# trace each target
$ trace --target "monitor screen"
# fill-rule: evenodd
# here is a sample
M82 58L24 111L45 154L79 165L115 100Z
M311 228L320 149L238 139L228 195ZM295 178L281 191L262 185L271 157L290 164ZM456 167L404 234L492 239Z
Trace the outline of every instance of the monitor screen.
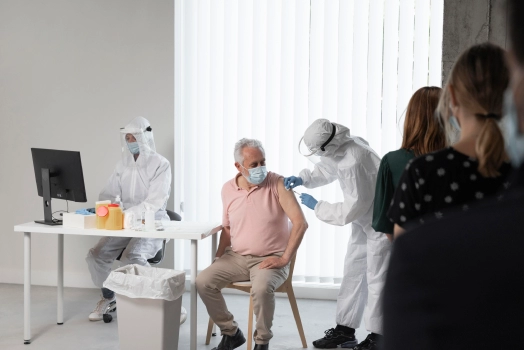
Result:
M50 195L51 198L67 200L77 202L87 202L80 153L81 152L45 149L31 148L38 194L39 196L43 197L42 174L42 169L49 169Z

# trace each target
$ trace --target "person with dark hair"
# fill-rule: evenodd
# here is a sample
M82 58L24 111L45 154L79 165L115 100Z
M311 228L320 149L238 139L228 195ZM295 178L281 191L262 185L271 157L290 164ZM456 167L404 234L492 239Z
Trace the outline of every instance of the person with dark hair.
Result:
M399 237L395 242L388 273L384 296L384 350L417 349L517 349L522 347L519 335L524 327L524 292L522 255L524 257L524 235L521 229L524 225L524 111L524 2L520 0L508 0L510 50L507 55L510 72L510 87L505 94L503 126L506 153L517 170L511 175L512 183L511 190L504 194L503 199L493 198L479 203L466 212L459 209L440 220L436 219Z
M445 135L443 129L435 116L436 110L442 89L438 87L422 87L414 93L409 102L406 112L402 145L400 149L386 154L381 161L377 178L375 194L372 226L375 231L384 233L392 241L394 225L387 217L387 212L401 176L408 162L415 157L439 150L445 147Z
M388 213L389 218L395 223L395 236L401 233L408 222L415 220L422 224L429 214L439 218L444 217L446 208L461 206L464 211L470 210L470 202L476 202L495 194L504 186L508 186L507 177L511 169L504 147L504 139L499 124L502 118L503 95L509 84L509 74L503 49L490 43L471 46L460 56L454 66L439 102L438 110L443 123L447 129L449 142L452 146L416 159L409 163L400 181ZM460 136L456 143L453 128Z

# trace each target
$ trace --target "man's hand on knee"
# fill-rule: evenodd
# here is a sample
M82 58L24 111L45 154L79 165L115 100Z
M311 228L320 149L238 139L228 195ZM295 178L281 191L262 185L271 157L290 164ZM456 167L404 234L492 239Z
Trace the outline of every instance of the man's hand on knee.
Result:
M259 264L259 269L277 269L285 267L285 266L290 262L285 260L285 259L281 257L275 257L275 256L267 258Z

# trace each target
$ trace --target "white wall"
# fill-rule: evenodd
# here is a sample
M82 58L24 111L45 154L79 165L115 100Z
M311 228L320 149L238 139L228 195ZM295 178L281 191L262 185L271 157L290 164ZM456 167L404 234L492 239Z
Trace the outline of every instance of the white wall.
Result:
M0 282L19 283L23 282L23 234L13 232L13 225L43 218L42 201L37 195L30 148L37 147L81 151L88 203L70 203L70 210L93 205L119 157L119 129L135 116L142 115L150 120L155 134L157 150L171 161L173 157L174 73L174 15L173 0L53 0L39 1L17 0L0 0L0 173ZM65 285L85 287L93 286L84 259L87 251L99 239L94 237L65 237ZM56 236L33 234L33 284L56 285ZM64 209L66 203L55 199L53 210Z

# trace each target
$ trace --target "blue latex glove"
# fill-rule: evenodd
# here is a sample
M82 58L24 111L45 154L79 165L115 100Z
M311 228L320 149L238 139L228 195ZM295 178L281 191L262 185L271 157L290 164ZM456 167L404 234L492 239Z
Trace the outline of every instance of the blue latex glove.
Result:
M95 214L89 211L87 210L89 209L80 209L75 211L75 214L86 215L90 215Z
M290 176L290 177L285 178L284 181L285 188L288 190L293 188L299 186L303 185L303 181L301 177Z
M302 193L300 196L302 204L306 205L308 207L313 210L314 210L316 205L318 202L314 197L308 194Z

